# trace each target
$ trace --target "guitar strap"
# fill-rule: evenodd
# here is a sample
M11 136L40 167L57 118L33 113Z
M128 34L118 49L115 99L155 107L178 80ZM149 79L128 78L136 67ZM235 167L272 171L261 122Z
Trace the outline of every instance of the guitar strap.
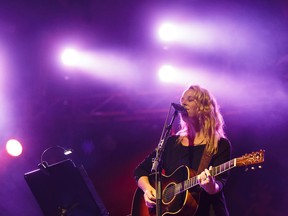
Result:
M210 162L212 158L213 154L209 153L206 148L205 148L202 155L200 163L198 168L197 175L199 174L207 168L208 168Z

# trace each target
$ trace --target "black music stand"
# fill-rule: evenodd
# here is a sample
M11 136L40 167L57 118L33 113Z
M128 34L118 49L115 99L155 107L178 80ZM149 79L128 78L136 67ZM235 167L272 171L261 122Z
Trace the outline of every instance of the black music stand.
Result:
M109 214L99 197L83 166L76 167L72 160L68 159L51 165L45 168L41 168L24 174L24 177L45 216L107 216Z

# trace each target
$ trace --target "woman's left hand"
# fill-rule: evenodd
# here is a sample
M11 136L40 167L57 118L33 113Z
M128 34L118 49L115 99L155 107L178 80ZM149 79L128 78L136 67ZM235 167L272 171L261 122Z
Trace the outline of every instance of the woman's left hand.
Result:
M198 183L207 193L211 194L215 194L215 193L219 192L219 186L215 180L215 177L211 175L208 169L205 169L204 171L200 173L197 177ZM210 169L212 168L211 166Z

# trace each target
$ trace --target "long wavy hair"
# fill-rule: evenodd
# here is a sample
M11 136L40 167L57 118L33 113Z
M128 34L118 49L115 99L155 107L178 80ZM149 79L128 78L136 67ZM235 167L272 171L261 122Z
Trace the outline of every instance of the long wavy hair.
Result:
M193 98L196 104L196 111L195 116L198 121L199 127L203 131L204 135L207 139L206 147L209 152L215 154L218 149L218 142L221 137L226 137L224 131L224 121L221 113L220 112L219 107L216 100L208 90L197 85L192 85L186 90L193 90ZM189 136L188 127L187 123L183 119L180 114L180 129L177 133L180 137ZM196 135L192 134L194 136Z

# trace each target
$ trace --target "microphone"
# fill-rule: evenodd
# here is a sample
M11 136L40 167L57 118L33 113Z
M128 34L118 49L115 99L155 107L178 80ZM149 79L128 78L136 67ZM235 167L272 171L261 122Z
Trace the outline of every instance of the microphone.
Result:
M173 108L181 113L187 113L187 111L182 105L174 103L170 104L174 107Z

